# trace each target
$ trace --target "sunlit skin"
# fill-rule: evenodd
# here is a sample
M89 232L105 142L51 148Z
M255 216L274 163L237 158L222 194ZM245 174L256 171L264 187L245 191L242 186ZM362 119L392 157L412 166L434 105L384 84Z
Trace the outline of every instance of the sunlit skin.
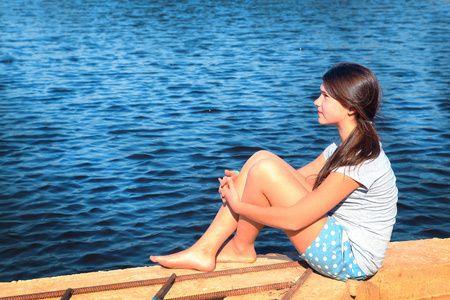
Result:
M226 169L224 178L219 178L220 184L219 190L223 203L211 225L199 240L188 249L174 254L163 256L150 256L151 260L169 268L181 268L208 271L214 270L217 262L241 262L250 263L256 260L254 245L257 236L264 226L283 229L300 254L314 241L326 222L326 213L357 188L361 184L342 174L332 172L319 187L312 191L315 176L326 162L323 153L310 163L297 170L274 154L267 151L259 151L249 158L242 168L239 175ZM354 118L351 113L325 91L322 84L320 97L313 103L318 107L319 123L325 125L333 125L337 127L341 140L345 140L356 125ZM235 235L230 241L226 241L235 231Z
M321 95L314 102L318 109L319 123L323 125L335 125L339 132L341 139L345 140L353 129L356 127L356 123L351 113L348 108L343 107L339 101L331 97L322 84L320 87Z

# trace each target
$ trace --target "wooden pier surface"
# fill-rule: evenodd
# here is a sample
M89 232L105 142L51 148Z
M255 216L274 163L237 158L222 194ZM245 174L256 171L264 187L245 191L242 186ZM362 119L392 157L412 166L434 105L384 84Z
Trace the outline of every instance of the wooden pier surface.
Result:
M309 267L303 262L295 262L299 255L291 254L272 254L259 256L254 264L218 264L215 272L216 278L212 274L180 269L174 270L154 266L88 273L4 283L0 283L0 299L21 299L14 296L56 291L66 291L69 287L75 291L82 288L133 282L147 282L159 278L164 281L175 273L178 279L168 288L163 298L168 299L183 297L187 299L209 299L204 297L219 296L214 299L368 299L450 299L450 238L397 242L392 242L389 247L386 258L380 271L370 280L360 282L356 281L341 282L324 277L314 272L309 275L301 286L294 293L294 288L299 279L304 280ZM86 299L153 299L164 283L143 286L102 291L79 294L75 293L69 298L73 300ZM61 299L61 295L56 297L40 299Z

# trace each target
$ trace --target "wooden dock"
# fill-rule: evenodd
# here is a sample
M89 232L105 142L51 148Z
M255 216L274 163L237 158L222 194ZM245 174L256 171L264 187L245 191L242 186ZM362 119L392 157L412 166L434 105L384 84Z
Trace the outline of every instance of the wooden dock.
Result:
M266 299L368 299L450 299L450 238L397 242L392 242L389 247L386 258L380 270L371 280L342 282L330 279L311 271L303 261L296 261L299 257L294 254L274 254L259 256L254 264L218 264L214 272L205 273L181 269L173 270L155 266L96 272L5 283L0 283L0 299L60 299L64 298L73 300L86 299L152 299L161 291L161 299ZM168 281L174 273L176 277L172 285ZM160 289L167 282L167 290Z

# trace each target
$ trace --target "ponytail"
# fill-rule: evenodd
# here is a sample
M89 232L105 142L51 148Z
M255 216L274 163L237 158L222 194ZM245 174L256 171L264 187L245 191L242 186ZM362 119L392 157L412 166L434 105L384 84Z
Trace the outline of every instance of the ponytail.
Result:
M358 127L355 128L346 140L341 143L332 155L327 161L319 173L314 184L313 189L316 189L326 178L331 172L342 166L356 166L367 160L375 158L379 155L381 151L378 135L374 127L371 123L365 124L366 130L362 130Z

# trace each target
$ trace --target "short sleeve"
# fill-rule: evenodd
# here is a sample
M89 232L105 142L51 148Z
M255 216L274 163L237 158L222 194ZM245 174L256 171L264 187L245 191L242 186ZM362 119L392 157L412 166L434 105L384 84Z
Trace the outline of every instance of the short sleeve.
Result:
M390 169L390 163L388 159L383 150L381 150L381 154L377 158L366 161L356 166L342 166L332 171L341 173L353 179L363 185L367 189L369 189L377 179L383 175L386 170ZM324 155L327 160L331 157L337 148L340 143L340 139L338 139L328 146L324 151ZM380 147L382 146L380 142Z
M337 148L337 145L335 141L334 143L330 144L324 151L325 160L326 159L328 160Z
M390 164L383 152L377 158L366 161L361 164L357 166L345 166L337 168L335 172L341 173L353 179L363 185L366 189L370 189L374 182L383 175L386 171L390 169Z

